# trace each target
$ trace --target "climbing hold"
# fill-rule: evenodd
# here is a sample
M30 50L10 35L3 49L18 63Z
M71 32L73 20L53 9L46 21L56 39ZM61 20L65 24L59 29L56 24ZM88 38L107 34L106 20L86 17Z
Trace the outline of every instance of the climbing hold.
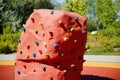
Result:
M50 13L53 14L54 12L52 9Z
M62 20L58 20L60 21L57 23L62 24Z
M86 30L82 30L82 34L85 34L86 32Z
M70 31L73 32L74 32L74 28L70 28Z
M82 57L80 56L78 56L78 60L82 60Z
M57 48L57 44L54 44L53 47L56 48Z
M42 50L39 50L39 53L42 54Z
M74 42L77 42L77 40L74 40Z
M36 45L39 46L39 42L35 42Z
M74 67L76 65L72 64L71 63L70 67Z
M15 75L15 72L12 72L13 75Z
M65 55L62 53L59 55L63 57Z
M59 65L57 65L58 70L61 66Z
M53 37L53 32L49 32L50 36Z
M24 53L22 52L24 51L20 50L20 54Z
M24 65L22 66L26 69L27 68L26 65Z
M53 80L53 77L50 77L50 80Z
M63 40L66 41L69 39L65 37Z
M33 53L32 56L35 57L36 57L36 53Z
M27 30L25 28L21 28L23 29L21 30L25 32Z
M30 49L30 45L27 45L27 49Z
M27 25L23 24L23 28L24 27Z
M34 72L36 72L35 68L33 71Z
M50 58L50 55L48 54L45 55L47 56L45 57Z
M68 70L64 69L63 72L66 73L67 71Z
M38 30L36 29L33 31L37 34L38 34Z
M15 71L20 75L21 74L20 70Z
M78 72L77 67L76 69L75 67L74 72Z
M31 18L31 20L34 24L34 18Z
M47 47L47 43L45 42L43 42L43 44L46 48Z
M42 21L39 21L39 25L43 26L41 25L43 25Z
M41 67L43 71L46 71L46 66L43 66Z
M25 77L23 80L27 80Z
M18 39L18 43L22 42L20 41L22 40Z
M26 58L29 58L29 54L26 54Z
M14 62L14 65L16 65L16 62Z
M74 20L77 21L78 21L78 17L75 17Z
M82 42L82 44L84 47L86 43L84 42Z
M45 36L45 34L46 33L42 32L42 35Z

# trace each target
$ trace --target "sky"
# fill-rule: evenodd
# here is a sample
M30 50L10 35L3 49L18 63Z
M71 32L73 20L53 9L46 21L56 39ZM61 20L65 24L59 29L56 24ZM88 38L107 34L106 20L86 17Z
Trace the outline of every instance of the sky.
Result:
M64 2L64 0L55 0L58 1L60 3Z

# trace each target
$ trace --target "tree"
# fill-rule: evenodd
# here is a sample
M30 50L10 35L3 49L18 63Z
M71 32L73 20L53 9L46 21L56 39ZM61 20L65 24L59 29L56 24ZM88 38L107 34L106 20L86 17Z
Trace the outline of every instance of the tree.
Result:
M28 18L29 16L33 11L33 9L42 9L40 8L47 9L54 9L54 5L52 4L50 0L0 0L0 14L1 12L0 17L0 34L4 33L3 32L3 27L9 27L13 30L11 31L14 32L18 30L25 22Z
M3 28L1 24L2 24L2 15L0 14L0 34L3 34ZM3 13L2 12L3 8L4 8L3 4L3 0L0 0L0 13Z
M104 29L108 27L112 26L115 20L116 13L114 8L112 0L96 0L96 15L98 19L100 25L101 23Z
M66 5L65 10L72 12L75 12L83 16L85 16L88 9L84 0L69 0L71 1L66 0L67 4Z

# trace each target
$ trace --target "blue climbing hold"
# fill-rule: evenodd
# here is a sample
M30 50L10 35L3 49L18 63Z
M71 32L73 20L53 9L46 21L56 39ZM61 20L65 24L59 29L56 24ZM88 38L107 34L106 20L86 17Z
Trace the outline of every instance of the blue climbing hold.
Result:
M86 32L86 30L84 30L83 29L82 34L85 34Z
M57 44L54 44L53 47L56 48L57 48Z
M22 42L20 41L22 40L18 39L18 43Z
M20 75L20 70L15 71Z
M35 57L36 57L36 53L33 53L32 56Z
M27 30L25 28L21 28L23 29L21 30L25 32Z

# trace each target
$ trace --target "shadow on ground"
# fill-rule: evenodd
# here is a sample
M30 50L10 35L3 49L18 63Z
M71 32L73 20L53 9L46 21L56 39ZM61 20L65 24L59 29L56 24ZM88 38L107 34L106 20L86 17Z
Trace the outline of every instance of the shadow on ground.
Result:
M82 75L82 80L114 80L114 79L106 77L104 77L93 75Z

